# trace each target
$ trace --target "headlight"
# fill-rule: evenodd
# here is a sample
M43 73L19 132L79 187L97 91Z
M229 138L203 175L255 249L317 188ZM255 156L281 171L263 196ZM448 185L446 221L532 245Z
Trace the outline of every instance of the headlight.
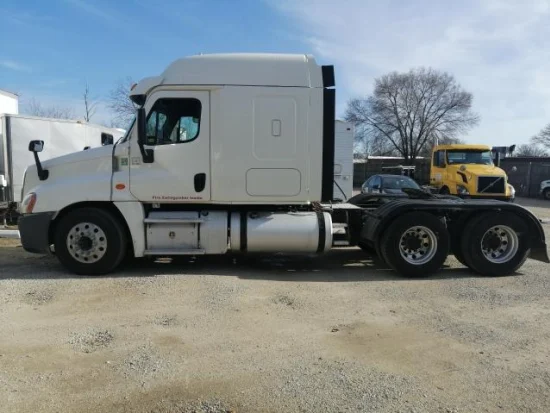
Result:
M21 205L21 213L25 213L28 214L32 213L33 210L36 203L36 201L37 197L35 193L30 193L25 196Z
M457 185L457 194L460 195L469 195L469 191L468 190L465 186L461 185Z

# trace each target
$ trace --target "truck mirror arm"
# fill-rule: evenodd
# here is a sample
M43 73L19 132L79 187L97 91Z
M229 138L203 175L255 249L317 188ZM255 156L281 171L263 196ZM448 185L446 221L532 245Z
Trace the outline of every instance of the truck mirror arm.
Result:
M138 144L142 157L144 163L154 163L154 151L151 149L145 149L146 137L146 119L145 110L143 107L139 107L137 114L137 124Z
M41 162L38 156L37 152L33 152L35 162L37 169L38 176L41 181L48 179L49 174L48 170L43 169Z

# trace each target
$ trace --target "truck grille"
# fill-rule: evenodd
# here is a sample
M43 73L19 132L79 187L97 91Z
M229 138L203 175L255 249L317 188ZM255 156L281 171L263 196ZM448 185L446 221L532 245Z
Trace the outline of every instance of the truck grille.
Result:
M478 177L478 193L491 194L505 194L505 179L502 177ZM486 189L489 185L491 188Z

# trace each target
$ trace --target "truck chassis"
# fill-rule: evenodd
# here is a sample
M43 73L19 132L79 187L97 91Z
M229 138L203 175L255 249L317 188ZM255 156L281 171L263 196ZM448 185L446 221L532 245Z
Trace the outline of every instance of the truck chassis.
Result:
M317 203L301 206L235 206L228 211L228 205L144 205L145 218L143 223L149 242L162 246L145 250L144 256L200 255L209 253L209 242L226 244L228 253L271 252L323 253L332 247L345 246L358 246L366 251L375 252L378 257L400 275L408 277L428 276L440 270L449 254L454 254L459 261L476 273L488 276L500 276L515 273L528 258L549 263L544 231L539 220L528 210L518 205L505 202L488 200L465 200L450 196L423 193L411 193L406 197L371 194L360 194L343 203ZM132 255L133 236L126 218L110 203L83 203L57 213L24 215L20 221L23 247L30 252L55 252L62 264L76 274L94 275L105 274L117 269L127 255ZM182 232L194 234L199 240L198 248L175 249L162 247L164 240L180 237ZM212 232L200 217L210 217L219 227ZM295 227L308 224L313 230ZM297 213L301 219L291 219ZM39 234L35 237L29 236L30 232ZM312 239L311 233L320 235Z

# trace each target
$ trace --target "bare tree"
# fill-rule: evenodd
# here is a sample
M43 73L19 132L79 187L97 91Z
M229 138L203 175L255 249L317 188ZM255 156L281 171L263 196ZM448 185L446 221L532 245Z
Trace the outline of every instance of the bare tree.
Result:
M58 119L71 119L75 118L73 109L68 107L59 106L55 105L45 106L40 102L33 98L31 98L22 108L22 113L33 116Z
M472 112L471 107L473 98L471 93L464 91L451 75L430 69L420 68L404 73L393 72L376 79L373 95L366 98L356 98L349 101L345 116L346 120L363 129L370 148L380 153L396 152L405 159L405 163L414 160L423 150L428 143L453 139L475 126L479 121L478 115Z
M134 82L131 77L125 77L127 78L118 80L115 86L111 91L108 98L108 108L113 112L113 121L117 126L126 127L133 117L134 117L136 108L129 97L130 88Z
M523 144L519 145L514 154L515 156L520 157L546 157L549 155L546 150L536 145L530 144Z
M87 82L86 81L85 89L83 94L83 98L85 109L85 118L86 122L89 122L94 115L95 114L98 102L90 96L89 86Z
M537 145L541 145L546 148L550 150L550 124L549 124L543 128L540 132L531 139L532 143Z

